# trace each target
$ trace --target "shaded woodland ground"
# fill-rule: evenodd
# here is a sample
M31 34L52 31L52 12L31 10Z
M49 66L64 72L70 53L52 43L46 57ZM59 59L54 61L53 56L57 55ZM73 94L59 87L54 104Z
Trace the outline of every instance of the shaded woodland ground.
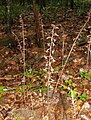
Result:
M43 39L43 45L39 47L36 41L36 33L35 26L36 24L34 20L34 15L33 11L28 8L28 10L23 12L23 15L15 19L14 19L10 34L5 34L5 26L1 21L0 26L0 120L72 120L91 120L91 12L90 7L87 6L87 10L81 14L75 10L68 9L65 17L65 11L59 8L57 11L46 14L48 13L39 14L39 23L41 27L40 30L42 34L41 38Z

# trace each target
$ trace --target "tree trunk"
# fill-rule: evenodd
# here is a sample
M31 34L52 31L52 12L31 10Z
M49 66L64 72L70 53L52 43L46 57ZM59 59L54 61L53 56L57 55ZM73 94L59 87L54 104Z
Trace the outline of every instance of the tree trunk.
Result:
M10 6L10 0L6 0L6 23L7 21L6 26L6 31L5 29L6 33L11 33L11 19Z
M40 20L38 6L37 8L36 2L37 1L33 0L33 10L34 14L35 26L36 38L35 37L36 41L36 42L39 47L43 47L43 41L42 36L41 25Z
M73 9L74 5L74 0L70 0L70 8Z

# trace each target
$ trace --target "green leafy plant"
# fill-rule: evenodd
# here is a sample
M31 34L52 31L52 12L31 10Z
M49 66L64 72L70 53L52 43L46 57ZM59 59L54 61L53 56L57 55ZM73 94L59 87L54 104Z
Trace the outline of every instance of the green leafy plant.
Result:
M71 97L76 98L77 92L77 88L73 88L75 89L68 89L68 92L67 97Z
M83 94L79 95L78 98L79 99L83 101L88 98L88 94L87 96L84 92Z
M79 72L81 78L84 78L89 80L91 76L91 73L88 73L84 71L85 70L81 68Z
M73 88L73 89L68 86L64 85L58 87L60 88L64 88L62 89L67 90L67 97L72 97L76 98L77 90L77 88Z
M62 89L67 90L67 97L72 97L76 98L77 91L76 84L71 81L73 80L69 79L64 81L66 82L65 83L68 85L63 85L58 87L60 88L64 88Z
M24 73L24 74L26 77L30 77L34 75L35 74L40 74L38 75L43 74L46 72L43 70L39 70L39 71L35 69L30 68L27 72Z
M44 77L45 73L45 71L41 69L42 70L38 70L30 68L27 72L24 73L24 75L25 77L30 78L37 82L44 83L45 83Z
M23 74L27 77L31 77L31 75L32 75L36 72L38 72L34 69L31 68L26 72Z
M83 101L89 97L90 96L88 96L84 93L80 94L82 95L77 95L77 91L78 93L76 86L76 84L71 81L73 80L69 79L64 81L66 82L65 83L68 85L63 85L59 86L59 88L63 88L63 90L67 90L67 97L76 98L77 98ZM81 84L82 84L82 83L81 82Z
M69 79L64 81L66 82L65 83L69 84L68 85L68 86L75 87L76 87L76 84L71 81L73 80Z

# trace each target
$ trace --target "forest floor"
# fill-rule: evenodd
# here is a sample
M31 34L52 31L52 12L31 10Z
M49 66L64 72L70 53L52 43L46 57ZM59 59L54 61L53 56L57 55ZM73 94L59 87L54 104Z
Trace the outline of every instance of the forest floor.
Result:
M91 17L85 27L81 32L80 35L75 44L74 47L73 44L81 29L84 25L88 18L88 14L86 13L79 15L74 11L68 11L65 19L63 16L63 11L57 13L55 20L51 18L46 18L42 15L44 27L43 32L44 32L45 52L44 48L39 48L35 43L35 25L33 15L33 13L29 11L25 12L23 17L25 37L26 39L26 71L24 75L23 70L24 66L20 47L14 36L15 34L22 45L22 27L19 19L15 19L12 27L12 31L14 34L7 35L4 31L4 26L0 23L0 120L72 120L70 119L79 120L91 120L91 41L90 43L87 41L91 40ZM54 70L49 81L51 87L49 90L47 83L48 83L48 79L49 72L45 72L44 70L47 66L47 62L44 56L49 53L45 53L48 49L48 45L50 41L47 38L51 36L52 32L52 24L59 28L55 32L59 35L55 37L56 41L54 41L54 45L52 49L53 53L52 56L55 61L51 65ZM66 60L68 56L71 49L72 50L66 65L64 66ZM23 83L24 76L26 76L26 81L27 82ZM56 84L57 87L55 91L54 91ZM7 45L7 40L10 41ZM60 78L59 82L58 82L59 77ZM63 73L61 73L63 69ZM72 47L73 46L73 50Z

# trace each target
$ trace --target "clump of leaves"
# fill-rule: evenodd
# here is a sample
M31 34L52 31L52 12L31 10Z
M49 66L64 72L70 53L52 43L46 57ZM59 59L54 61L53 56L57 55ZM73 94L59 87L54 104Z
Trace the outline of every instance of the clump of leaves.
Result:
M66 82L65 83L69 84L68 85L68 86L75 87L76 87L76 84L71 81L73 80L69 79L64 81Z
M24 76L27 78L32 79L32 82L36 82L39 83L37 82L44 83L45 83L44 77L45 75L45 71L41 69L42 70L38 70L30 68L29 70L24 73Z
M27 77L31 77L34 73L38 72L34 69L31 68L26 72L23 74Z
M59 86L60 89L60 87L63 88L65 90L67 90L67 97L72 97L76 98L77 91L76 84L71 81L73 80L69 79L67 80L65 80L66 85Z
M85 72L83 68L81 68L79 72L81 78L83 78L89 80L91 76L91 73L89 73Z
M26 73L25 71L24 75L27 77L30 77L34 75L35 74L41 74L39 75L44 74L44 70L39 70L39 71L35 69L30 68Z
M76 98L77 92L77 88L73 88L75 89L69 89L68 92L67 97L71 97Z
M79 99L83 101L88 98L88 94L87 96L84 92L83 94L79 95L78 98Z
M80 94L82 95L77 95L78 91L77 90L75 82L74 84L72 80L68 79L69 80L65 80L66 85L59 86L59 88L63 88L63 90L67 90L67 97L75 98L79 99L83 101L89 97L84 93Z
M31 88L31 91L36 92L40 91L43 92L47 91L49 89L47 88L46 88L44 84L45 82L44 78L45 72L45 71L41 69L42 70L38 70L30 68L27 72L24 73L25 77L30 78L31 78L33 83L37 83L33 85L35 86L32 86L33 84L28 85L30 86L26 85L24 85L28 88Z
M66 82L68 86L68 92L67 97L71 97L74 96L72 97L76 98L77 90L78 89L74 87L76 87L76 84L71 81L73 80L65 80L65 84Z

